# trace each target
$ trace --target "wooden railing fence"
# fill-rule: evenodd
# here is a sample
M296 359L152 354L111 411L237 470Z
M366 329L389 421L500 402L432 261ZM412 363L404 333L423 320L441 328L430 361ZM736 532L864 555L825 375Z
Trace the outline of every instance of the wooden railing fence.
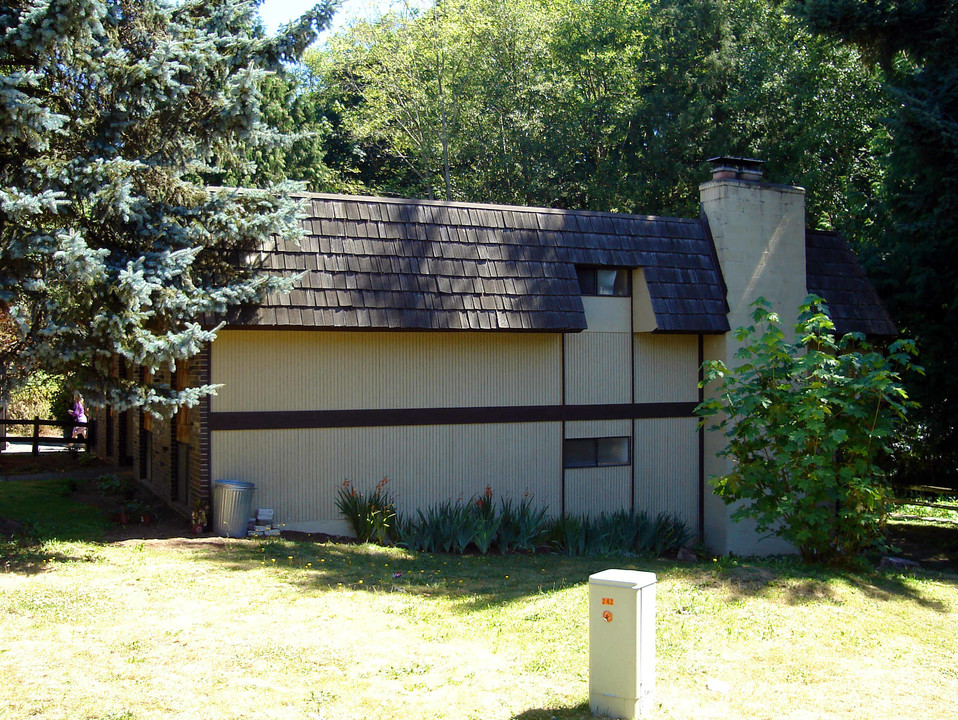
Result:
M0 448L4 448L4 443L13 444L32 444L32 455L39 455L41 444L70 446L71 445L83 445L86 452L91 452L95 441L95 420L84 423L69 421L65 422L50 420L44 420L36 417L32 420L14 420L0 418ZM9 435L6 429L13 427L27 427L33 429L30 435ZM56 436L45 436L40 434L40 427L50 427L59 428L66 431ZM84 439L75 439L70 436L74 427L85 428Z

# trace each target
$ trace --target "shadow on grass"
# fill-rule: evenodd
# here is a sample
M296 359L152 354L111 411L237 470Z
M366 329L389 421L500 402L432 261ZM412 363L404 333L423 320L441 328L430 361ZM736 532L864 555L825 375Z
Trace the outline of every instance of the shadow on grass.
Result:
M958 583L958 577L952 575L917 571L905 574L896 571L872 570L859 571L834 569L804 565L795 558L780 558L765 562L758 560L753 562L730 560L723 563L728 568L715 579L726 584L730 599L767 596L781 593L788 604L801 605L812 603L840 601L838 586L845 583L872 600L885 602L905 600L940 613L950 612L950 607L938 600L928 598L913 584L906 580L907 576L926 577L953 584Z
M96 560L95 554L77 547L74 552L66 552L58 548L51 549L46 542L35 541L13 540L0 540L0 572L11 572L29 575L41 573L47 570L56 563L79 562L92 562Z
M6 531L0 541L0 568L5 572L39 573L52 563L89 560L89 553L79 548L74 551L64 551L64 543L93 543L101 541L109 524L105 514L97 507L75 502L71 497L76 484L66 478L14 481L0 483L0 507L4 516L3 522Z
M890 521L887 527L888 541L902 556L920 563L922 569L953 573L958 574L958 525L916 521Z
M794 604L836 601L836 587L843 582L878 601L907 600L943 613L949 610L940 602L926 597L900 573L879 571L850 572L803 566L794 558L743 560L732 558L709 563L687 564L624 555L575 557L551 553L502 556L418 554L396 548L280 539L225 540L206 537L198 540L186 534L186 522L160 527L133 527L120 531L109 523L104 509L75 501L75 482L60 479L0 483L0 506L8 517L23 518L30 536L0 542L0 569L16 572L39 572L50 562L84 560L57 549L57 543L43 543L40 539L92 542L144 539L166 541L170 548L188 548L200 558L241 572L268 566L287 573L287 581L308 591L341 588L373 592L399 592L423 597L440 596L454 601L454 607L465 612L506 604L522 598L560 591L585 584L590 574L611 568L651 571L663 577L676 574L688 575L698 586L722 588L730 599L777 594ZM951 583L958 582L958 575L920 571L916 574Z
M440 597L453 601L455 609L469 612L512 602L527 597L563 590L586 583L590 574L612 567L635 568L656 565L655 571L663 563L646 563L635 558L610 558L600 557L574 558L550 553L498 556L424 554L370 545L323 543L268 539L261 541L232 541L226 550L211 547L199 550L202 557L240 572L258 568L273 568L286 574L286 581L308 591L344 589L377 593L388 592L420 597Z
M947 605L926 595L904 575L877 570L852 572L804 566L796 558L758 559L723 559L717 562L691 564L626 556L573 557L557 554L466 556L417 554L397 548L382 548L377 546L277 540L231 542L225 547L210 547L200 551L203 557L240 572L265 566L286 574L285 580L307 592L341 589L374 593L401 593L418 597L439 597L452 601L454 611L471 612L501 606L528 597L545 595L584 585L592 573L611 568L655 572L660 579L680 575L702 588L713 588L724 593L730 602L749 597L777 597L792 605L839 601L840 585L850 586L875 601L908 601L943 614L951 610ZM955 582L955 577L931 575L934 579ZM928 576L919 570L916 577Z
M573 707L560 707L533 709L528 710L513 716L512 720L584 720L592 717L589 703L587 702Z

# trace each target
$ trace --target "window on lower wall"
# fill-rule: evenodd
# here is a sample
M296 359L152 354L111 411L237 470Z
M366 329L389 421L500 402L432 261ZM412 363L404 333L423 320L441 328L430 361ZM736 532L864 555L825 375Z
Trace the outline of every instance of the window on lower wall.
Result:
M185 502L187 498L190 481L190 445L173 440L173 445L175 449L175 469L174 477L171 489L172 493L171 499L176 501Z
M142 429L140 432L140 446L139 450L140 468L139 479L144 480L148 482L152 481L153 471L153 434L151 430Z
M564 456L564 468L570 468L596 467L628 465L630 461L630 439L626 437L604 437L597 438L565 439L563 448Z

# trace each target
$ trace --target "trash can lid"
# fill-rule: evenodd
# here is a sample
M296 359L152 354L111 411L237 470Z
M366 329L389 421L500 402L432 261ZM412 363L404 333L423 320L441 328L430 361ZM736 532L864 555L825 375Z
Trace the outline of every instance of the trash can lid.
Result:
M242 481L226 479L219 479L214 481L214 485L216 485L238 489L251 489L255 488L254 483Z

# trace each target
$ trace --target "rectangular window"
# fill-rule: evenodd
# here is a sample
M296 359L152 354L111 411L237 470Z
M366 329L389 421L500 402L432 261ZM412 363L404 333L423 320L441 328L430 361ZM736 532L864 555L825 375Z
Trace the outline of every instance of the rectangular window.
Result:
M175 451L176 462L175 465L175 476L171 487L172 493L171 499L176 501L185 502L187 498L190 478L190 446L173 440Z
M630 282L630 273L629 269L615 268L585 267L576 267L577 276L581 294L589 296L629 297L631 293Z
M153 473L153 433L148 430L140 430L139 467L139 479L147 481L152 481Z
M630 461L630 439L626 437L606 437L598 438L566 439L563 446L564 456L564 468L570 468L614 466L628 465Z

